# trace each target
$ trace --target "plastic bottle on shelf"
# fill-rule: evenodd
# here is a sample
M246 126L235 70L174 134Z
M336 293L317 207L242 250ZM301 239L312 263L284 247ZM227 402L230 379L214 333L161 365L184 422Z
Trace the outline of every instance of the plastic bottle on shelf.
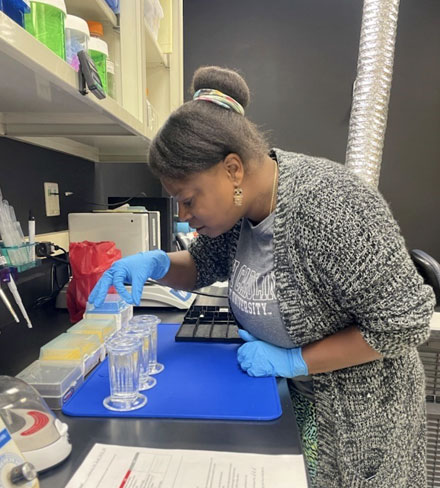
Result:
M79 60L77 54L79 51L83 50L87 51L90 35L88 25L86 21L79 17L71 15L67 15L65 25L66 49L66 61L77 71L79 71Z
M107 83L108 95L114 99L116 98L115 95L115 70L114 63L108 59L107 60Z
M30 0L31 8L30 13L26 13L24 17L25 29L41 42L48 47L60 57L65 60L65 28L66 8L64 0Z
M30 0L0 0L0 11L2 11L19 25L24 27L24 14L30 12Z
M91 37L88 44L88 48L89 54L95 64L97 70L102 82L103 87L105 92L108 93L107 78L107 70L108 48L107 43L101 39L103 35L103 28L102 23L93 21L87 21Z

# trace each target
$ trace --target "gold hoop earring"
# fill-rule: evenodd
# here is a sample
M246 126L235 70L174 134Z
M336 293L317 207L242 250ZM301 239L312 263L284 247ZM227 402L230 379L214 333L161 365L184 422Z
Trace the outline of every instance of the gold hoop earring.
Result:
M234 188L234 197L233 195L234 205L237 206L242 206L243 200L243 191L241 187L236 187L238 188Z

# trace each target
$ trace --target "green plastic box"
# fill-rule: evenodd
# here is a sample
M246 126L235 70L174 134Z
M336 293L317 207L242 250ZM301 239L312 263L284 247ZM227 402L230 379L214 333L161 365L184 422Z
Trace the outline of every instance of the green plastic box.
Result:
M37 39L44 44L64 60L66 59L65 48L65 28L66 8L64 0L31 0L31 9L30 13L26 13L24 19L25 25L25 29Z

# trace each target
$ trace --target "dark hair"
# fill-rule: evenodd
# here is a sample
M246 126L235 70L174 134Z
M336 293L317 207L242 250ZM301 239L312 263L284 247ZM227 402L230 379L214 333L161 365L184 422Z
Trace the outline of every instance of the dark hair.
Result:
M253 123L244 116L211 102L199 100L192 100L185 103L172 113L151 143L148 161L151 170L157 177L181 178L197 172L206 170L217 164L230 153L237 153L246 165L250 158L261 159L268 151L268 146L264 137ZM191 89L193 94L198 90L203 88L216 89L232 97L245 108L249 102L250 96L249 89L244 79L234 70L212 66L199 68L194 75Z

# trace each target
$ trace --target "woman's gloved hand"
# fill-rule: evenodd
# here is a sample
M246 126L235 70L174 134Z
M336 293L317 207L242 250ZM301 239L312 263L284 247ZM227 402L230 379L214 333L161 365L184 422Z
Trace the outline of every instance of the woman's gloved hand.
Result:
M263 341L259 340L246 331L240 329L239 332L240 337L247 342L238 348L237 357L238 361L241 367L248 375L257 377L266 376L277 376L289 378L304 375L308 375L308 368L302 357L301 348L287 349L275 346Z
M104 273L93 289L89 296L88 301L98 307L103 303L107 294L109 287L113 285L121 297L129 304L139 305L144 284L149 278L157 280L163 278L168 272L170 265L170 260L166 252L159 250L140 252L134 255L126 257L114 262L110 268ZM132 284L132 292L131 296L126 289L124 283Z

